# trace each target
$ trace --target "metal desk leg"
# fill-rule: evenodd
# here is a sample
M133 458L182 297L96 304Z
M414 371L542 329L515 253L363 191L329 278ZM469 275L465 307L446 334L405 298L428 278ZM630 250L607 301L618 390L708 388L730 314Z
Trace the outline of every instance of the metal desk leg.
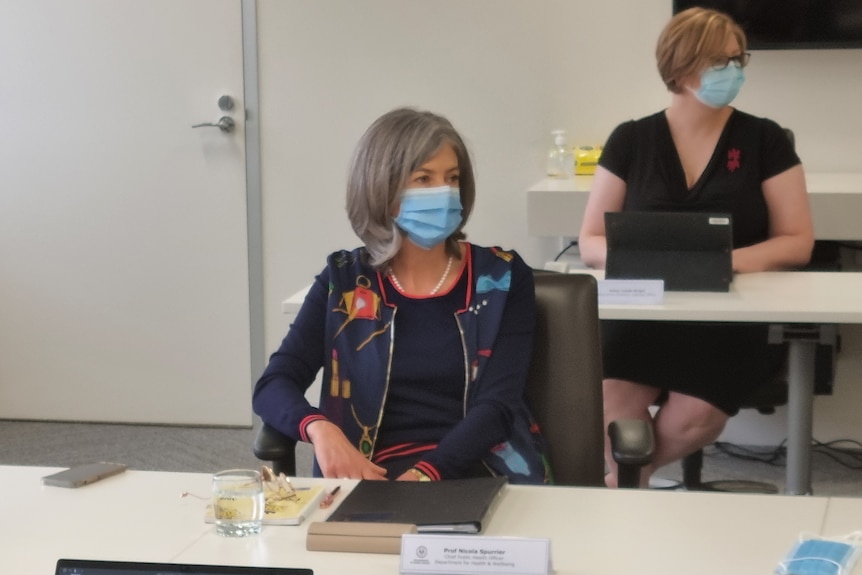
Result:
M786 493L792 495L804 495L811 494L811 453L815 367L816 339L789 337L785 334L789 342L788 373L788 440L787 444Z

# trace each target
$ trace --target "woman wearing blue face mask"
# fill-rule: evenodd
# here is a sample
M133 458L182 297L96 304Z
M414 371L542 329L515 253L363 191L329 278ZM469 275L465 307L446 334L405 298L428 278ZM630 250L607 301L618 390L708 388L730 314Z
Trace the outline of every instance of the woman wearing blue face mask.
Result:
M603 214L609 211L634 210L723 212L732 214L734 248L732 259L734 273L777 270L806 264L813 248L813 232L802 165L783 129L775 122L739 111L730 106L745 81L745 68L749 60L745 37L739 26L723 13L694 7L676 15L661 32L656 51L659 73L671 95L670 107L654 115L619 125L609 137L596 171L579 238L582 259L592 267L603 268L607 250ZM653 422L657 439L656 460L642 475L642 484L656 468L679 459L714 441L748 394L776 368L776 351L767 345L767 326L713 323L606 321L602 326L605 377L604 394L606 420L637 417ZM606 457L610 471L605 482L616 485L616 468L612 458ZM667 397L653 417L648 408L663 396Z
M506 474L513 483L544 483L548 476L541 453L542 442L523 399L532 343L535 309L532 271L515 252L467 244L463 230L472 210L476 190L470 158L461 137L444 117L411 109L397 109L381 117L366 131L355 152L347 184L347 210L352 227L364 245L360 249L334 252L313 285L292 327L255 387L253 405L263 421L296 440L313 443L316 476L363 479L433 480L495 474ZM304 394L322 367L324 381L318 408L309 404Z

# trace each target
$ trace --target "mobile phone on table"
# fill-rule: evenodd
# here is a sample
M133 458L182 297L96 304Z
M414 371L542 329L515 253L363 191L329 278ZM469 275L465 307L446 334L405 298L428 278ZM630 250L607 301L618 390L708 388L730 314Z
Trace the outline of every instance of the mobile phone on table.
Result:
M83 486L120 473L126 470L127 466L124 464L104 462L95 463L80 465L43 477L41 482L45 485L72 488Z

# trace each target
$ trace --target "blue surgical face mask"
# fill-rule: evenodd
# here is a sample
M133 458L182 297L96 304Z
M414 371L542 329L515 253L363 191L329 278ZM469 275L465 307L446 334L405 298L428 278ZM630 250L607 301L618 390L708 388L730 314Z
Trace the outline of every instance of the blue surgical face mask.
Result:
M742 68L734 63L729 63L724 69L709 68L701 74L701 87L696 91L692 90L699 101L710 107L719 108L729 105L737 95L745 80L745 76Z
M462 220L462 206L460 200L459 189L448 186L443 186L432 188L414 188L408 189L402 194L399 213L395 220L398 227L405 231L412 242L425 249L429 249L444 241L458 228Z
M858 543L859 533L853 533L847 541L833 540L815 537L801 540L792 548L788 555L777 567L775 572L780 575L845 575L851 571L859 552Z

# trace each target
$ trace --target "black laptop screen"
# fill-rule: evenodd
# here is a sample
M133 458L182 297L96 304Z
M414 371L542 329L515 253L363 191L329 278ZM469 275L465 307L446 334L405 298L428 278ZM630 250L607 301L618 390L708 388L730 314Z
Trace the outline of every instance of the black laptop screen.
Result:
M607 246L606 279L664 279L666 291L728 291L732 276L732 220L729 214L711 213L630 211L626 212L606 212L605 217Z
M90 560L73 559L60 559L57 563L55 575L313 575L313 570L300 568L283 568L207 565L161 563L114 561Z

